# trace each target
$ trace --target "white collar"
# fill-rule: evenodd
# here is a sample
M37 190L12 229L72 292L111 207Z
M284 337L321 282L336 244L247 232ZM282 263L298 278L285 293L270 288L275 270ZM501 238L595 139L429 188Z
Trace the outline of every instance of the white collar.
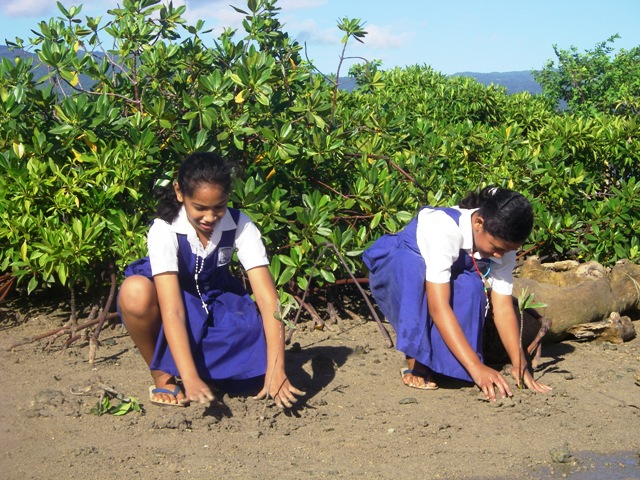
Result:
M186 210L183 204L181 207L177 217L171 224L171 229L177 233L189 235L189 233L194 232L195 234L195 229L188 219L186 214ZM223 231L232 230L238 227L237 226L230 213L229 209L227 209L223 217L216 222L214 230Z
M175 220L171 223L170 228L176 233L186 235L193 252L202 256L206 256L214 250L220 241L221 237L223 231L234 230L237 226L228 208L223 217L217 221L206 248L203 247L193 226L189 221L187 217L185 207L182 206Z

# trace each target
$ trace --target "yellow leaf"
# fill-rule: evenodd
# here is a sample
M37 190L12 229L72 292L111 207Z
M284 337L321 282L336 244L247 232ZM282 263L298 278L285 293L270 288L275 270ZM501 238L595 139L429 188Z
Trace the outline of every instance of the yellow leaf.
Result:
M293 59L291 58L289 58L291 64L294 69L298 68L297 67Z
M85 134L83 134L78 137L79 139L81 138L88 147L95 153L97 152L97 145L90 140L89 139Z
M73 76L69 83L70 83L71 86L76 86L79 82L78 72L72 72Z
M21 258L25 263L27 260L27 241L25 240L20 248Z
M255 163L259 163L265 156L265 155L266 154L263 153L259 154L256 158Z
M78 42L77 40L76 43L75 43L73 48L75 53L76 52L77 52L79 48L80 44L79 40Z
M244 90L241 90L235 97L235 102L238 103L243 103L245 100L243 96L244 92Z
M513 189L514 187L514 183L512 179L511 178L508 182L508 187L509 189Z
M79 199L78 197L74 197L74 201L78 209L79 207L80 209L80 204Z
M277 169L273 168L272 169L268 174L266 178L266 180L268 180L274 176L276 172L276 170Z
M23 157L25 152L24 145L21 143L13 142L13 150L16 155L19 159Z

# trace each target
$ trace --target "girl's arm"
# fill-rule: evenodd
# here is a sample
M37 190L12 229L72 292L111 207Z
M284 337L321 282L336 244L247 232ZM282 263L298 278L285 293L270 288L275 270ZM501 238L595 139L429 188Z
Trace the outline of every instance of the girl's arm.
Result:
M480 359L467 340L450 305L450 283L434 283L426 281L426 288L427 301L429 312L445 343L452 353L467 371L475 383L482 391L486 398L496 401L496 395L494 387L497 387L502 398L513 395L511 389L505 378L498 372L483 364Z
M274 315L278 308L278 297L271 274L267 266L259 266L248 270L247 273L251 288L262 318L267 346L267 367L265 377L265 385L255 398L260 399L266 396L271 396L279 407L291 407L296 400L295 395L304 395L304 393L291 385L286 375L284 366L285 362L285 335L283 322L276 319Z
M498 333L512 364L512 374L518 383L521 377L526 386L530 389L540 393L547 393L551 388L534 380L527 368L527 361L524 353L524 349L520 347L520 340L519 327L513 301L512 296L492 292L491 296L494 320Z
M185 387L185 396L187 401L196 401L202 403L208 403L215 398L207 384L200 379L193 358L187 332L185 310L180 289L177 273L170 272L154 276L154 281L156 288L165 335L171 352Z

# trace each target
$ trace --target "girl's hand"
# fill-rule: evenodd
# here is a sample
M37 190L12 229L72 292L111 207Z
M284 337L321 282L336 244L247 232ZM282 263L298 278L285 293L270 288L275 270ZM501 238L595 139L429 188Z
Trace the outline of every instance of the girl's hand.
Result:
M208 404L216 399L208 385L199 378L188 380L183 378L182 380L185 388L185 398L182 403L197 402L203 404Z
M296 395L299 396L305 395L305 393L291 385L285 373L276 371L272 372L267 371L265 378L265 384L262 390L253 398L259 400L269 397L273 399L278 407L282 409L287 408L291 408L297 401Z
M473 380L482 391L485 397L486 398L496 402L496 393L495 388L497 388L501 398L511 397L513 394L509 384L505 378L497 371L483 364L479 364L469 372Z
M526 370L522 378L524 385L527 388L538 393L547 393L552 390L552 388L544 384L536 382L529 371L530 370ZM512 375L518 383L518 375L516 369L512 369Z

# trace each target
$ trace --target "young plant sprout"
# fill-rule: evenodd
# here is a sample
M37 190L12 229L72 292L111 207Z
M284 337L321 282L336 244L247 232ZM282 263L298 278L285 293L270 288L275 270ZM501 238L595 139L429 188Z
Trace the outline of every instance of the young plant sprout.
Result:
M524 288L518 297L518 308L520 316L520 326L519 339L520 348L522 351L522 341L524 318L524 311L528 309L534 309L547 307L547 304L540 302L534 302L534 293L529 293L527 288ZM520 389L524 388L523 383L524 371L522 368L518 374L518 380L517 385Z

